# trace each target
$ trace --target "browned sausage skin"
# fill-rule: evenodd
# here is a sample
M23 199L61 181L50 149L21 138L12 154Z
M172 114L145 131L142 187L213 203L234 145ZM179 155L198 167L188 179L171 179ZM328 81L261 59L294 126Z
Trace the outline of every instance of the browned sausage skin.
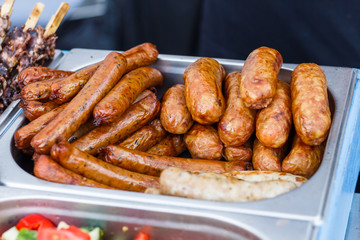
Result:
M272 148L279 148L285 144L289 136L292 124L291 99L290 86L286 83L280 80L279 79L277 86L276 93L273 100L267 107L262 109L257 113L256 120L256 135L258 140L262 142L266 146Z
M72 100L60 114L58 115L43 129L32 139L31 144L35 151L42 154L49 153L51 147L59 140L68 140L71 136L81 125L87 121L91 114L94 107L110 90L122 76L126 69L126 60L120 53L114 52L110 52L107 56L99 68L79 93Z
M123 76L122 78L111 90L95 107L93 113L94 120L96 125L108 124L113 122L121 116L141 92L150 87L158 86L162 84L163 80L162 74L157 70L153 68L149 67L141 67L130 72Z
M185 86L185 94L186 104L194 120L199 123L205 125L209 125L218 122L225 110L225 101L222 92L222 82L225 75L225 71L221 64L218 63L215 59L203 57L188 66L183 74L183 78Z
M97 182L93 180L87 178L71 171L63 167L56 162L49 156L45 155L41 155L36 159L34 166L34 175L38 178L49 181L57 183L75 185L91 187L104 188L111 189L111 187Z
M177 84L168 89L162 97L162 101L160 113L160 119L161 123L166 130L171 133L176 134L183 134L187 132L191 127L193 123L193 120L189 111L187 108L185 98L185 86L182 84Z
M331 123L331 115L328 98L326 77L324 71L317 65L313 63L304 63L297 66L292 73L291 84L292 109L294 125L297 133L303 142L309 145L319 145L326 139Z
M243 145L244 146L235 147L225 146L224 148L223 155L226 160L229 161L239 160L244 161L251 161L253 152L251 147Z
M282 163L282 171L309 178L316 172L319 167L322 160L323 155L325 148L325 143L319 144L321 145L311 146L306 144L296 135L295 135L290 153L285 158Z
M127 68L126 72L129 72L137 68L144 66L150 65L154 63L157 60L159 53L155 45L154 45L150 43L145 43L138 45L122 53L125 58L126 58L127 62Z
M154 119L159 112L160 108L160 103L157 99L154 93L135 104L130 107L117 121L112 124L99 126L83 136L74 142L72 144L82 151L92 154L96 154L99 148L104 147L110 144L114 144L119 142L123 140L131 134L137 130L144 126L149 122Z
M123 141L119 144L119 146L134 150L142 151L146 151L153 146L162 140L168 134L162 126L159 119L155 119L147 125L141 128Z
M241 88L241 97L246 106L252 109L260 109L265 107L270 104L276 92L276 86L280 69L282 65L283 61L281 54L276 50L271 48L265 47L260 47L249 54L245 62L242 70L241 81L240 90Z
M133 172L120 168L96 158L79 150L68 143L64 142L53 146L51 150L51 156L64 167L81 175L105 185L115 188L123 190L142 192L148 187L159 187L159 179L156 177L145 175Z
M257 138L254 142L253 151L252 163L255 170L268 171L275 171L280 172L281 170L281 163L285 156L286 156L287 150L287 145L283 145L282 147L278 148L272 148L264 146Z
M240 91L241 72L234 72L227 75L224 82L224 89L226 100L226 108L225 112L223 116L218 124L218 130L221 141L227 146L231 146L238 147L244 144L251 136L255 129L255 117L256 111L246 107L241 98Z
M194 172L209 172L222 173L236 171L246 170L247 164L243 161L237 161L227 162L215 160L211 160L174 157L156 155L120 147L118 146L110 145L105 147L103 151L105 161L128 170L150 175L159 176L162 170L172 166L177 167Z
M43 103L38 101L32 100L30 101L24 101L19 104L19 107L22 108L25 116L29 121L32 121L36 119L42 115L58 107L58 104L55 103L50 101L51 102L45 102Z
M30 143L33 137L42 129L52 120L64 109L67 104L64 104L46 113L22 127L17 130L14 135L15 145L18 149L25 150L31 147Z
M168 156L172 156L174 157L178 156L182 153L187 150L183 137L183 135L179 135L171 134L165 138L155 145L146 151L147 153L157 155Z
M217 131L214 127L207 125L203 125L195 123L188 132L184 135L184 139L186 146L193 158L207 159L214 160L220 160L222 156L223 145L220 139Z

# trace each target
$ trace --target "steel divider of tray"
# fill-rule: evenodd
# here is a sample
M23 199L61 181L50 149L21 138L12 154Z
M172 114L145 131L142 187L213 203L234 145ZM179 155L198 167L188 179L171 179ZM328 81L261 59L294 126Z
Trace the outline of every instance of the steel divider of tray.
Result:
M339 158L340 160L335 172L335 178L334 185L330 194L330 199L324 222L324 224L320 227L318 237L319 240L332 239L344 239L345 234L355 189L356 182L353 178L357 178L360 168L360 161L356 158L360 157L357 150L360 149L360 143L359 139L360 129L360 121L357 121L360 110L360 69L354 69L354 74L356 74L356 81L353 96L350 107L349 115L344 134L344 138L340 150Z

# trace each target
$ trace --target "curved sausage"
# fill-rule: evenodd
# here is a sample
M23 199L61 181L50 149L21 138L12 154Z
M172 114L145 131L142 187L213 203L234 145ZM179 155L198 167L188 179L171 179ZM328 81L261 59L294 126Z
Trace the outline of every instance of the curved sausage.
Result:
M253 110L246 107L241 98L240 91L241 72L234 72L227 75L224 82L224 89L226 101L226 108L225 112L223 116L218 124L218 130L219 136L222 142L227 146L239 147L245 143L251 136L255 129L255 117L256 111Z
M225 101L222 92L222 82L225 76L225 71L222 65L218 63L215 59L203 57L188 66L183 74L183 78L185 86L185 94L186 104L194 121L204 125L209 125L219 121L225 110Z
M258 140L262 142L266 146L272 148L279 148L285 144L289 136L292 124L291 99L290 86L286 83L280 80L279 79L277 86L276 93L274 97L272 102L265 108L261 109L257 114L256 119L256 136Z
M276 93L276 88L278 77L279 72L282 65L283 61L281 54L276 50L271 48L265 47L260 47L249 54L245 62L242 70L240 90L241 90L241 97L246 106L252 109L260 109L265 107L269 105Z
M307 145L296 135L295 135L290 153L285 158L282 163L282 171L309 178L316 172L319 167L322 160L323 155L325 148L325 144L318 145L314 146Z
M75 185L91 187L104 188L111 189L111 187L97 182L82 176L62 167L58 163L51 159L51 157L46 155L42 155L37 158L34 164L34 175L38 178L49 181L57 183Z
M326 77L324 71L317 65L313 63L304 63L297 66L292 73L291 84L292 109L294 125L297 133L303 142L309 145L319 145L326 139L331 123L331 115L328 98Z
M166 130L171 133L176 134L184 134L190 129L193 124L193 120L189 111L187 108L185 98L185 86L182 84L177 84L168 89L162 97L162 101L160 113L160 119L161 123Z
M144 66L150 65L154 63L157 60L159 53L155 45L154 45L150 43L145 43L138 45L122 53L125 58L126 58L127 62L127 68L126 72L129 72L137 68Z
M31 144L35 151L42 154L49 153L51 146L55 144L55 142L60 140L67 141L71 136L81 125L87 121L90 116L95 105L105 96L121 77L126 69L126 59L121 54L114 52L110 52L107 56L99 68L79 93L73 99L59 115L58 115L43 129L32 139Z
M220 160L222 156L223 145L220 139L217 131L214 127L206 125L205 126L197 123L195 123L192 127L184 136L184 140L188 150L193 158L207 159L216 160Z
M293 182L280 180L274 181L250 182L237 179L236 178L219 174L209 173L204 173L196 174L188 172L178 168L168 168L161 173L160 180L160 190L161 194L190 198L215 201L234 202L239 202L252 201L275 197L290 191L296 188L296 186Z
M156 177L145 175L133 172L120 168L96 158L79 150L68 143L64 142L53 146L51 150L51 156L64 167L76 173L100 183L118 189L131 191L144 192L149 187L159 187L159 179Z
M181 168L193 172L210 172L221 173L246 170L246 163L243 161L235 161L229 162L214 160L197 159L163 156L156 155L120 147L119 146L109 145L103 149L104 157L105 161L128 170L150 175L157 176L165 169L172 166Z
M119 146L134 150L142 151L146 151L166 137L167 133L163 127L162 126L159 119L155 119L147 125L141 128L135 132L130 136L120 143Z
M22 108L25 116L29 121L32 121L52 110L59 106L55 103L50 101L51 102L45 102L43 103L38 101L32 100L30 101L24 101L19 104L19 107Z
M252 163L255 170L270 171L275 171L280 172L281 170L281 162L284 158L286 155L287 151L287 147L284 146L279 148L273 148L267 147L261 143L257 138L254 142L253 151Z
M64 78L51 84L50 89L50 94L49 99L59 104L70 101L80 90L94 74L99 67L101 62L88 66L78 71L72 75Z
M157 99L154 93L133 105L122 115L118 121L110 125L105 125L97 127L74 142L73 141L73 145L82 151L92 154L96 154L99 148L104 147L110 144L114 144L124 139L137 130L144 126L149 122L155 118L159 111L160 107L160 103Z
M93 113L94 121L96 125L100 125L112 123L122 115L141 92L150 87L156 86L162 84L163 80L162 74L157 70L153 68L149 67L141 67L130 72L123 76L122 78L111 90L95 107Z
M30 143L33 137L51 121L65 108L66 104L64 104L48 112L34 120L22 127L17 130L14 135L15 145L18 149L25 150L31 147Z
M174 157L178 156L182 153L187 150L183 137L183 135L179 135L171 134L165 138L155 145L146 151L147 153L157 155L168 156L172 156Z
M61 78L69 76L73 74L75 72L70 71L56 70L46 67L39 66L35 67L29 67L20 72L16 77L12 83L12 85L19 86L17 87L22 88L27 85L33 82L42 81L52 79Z
M62 78L57 78L55 79L50 79L42 81L34 82L27 85L22 88L20 93L21 97L21 99L26 100L48 100L50 97L50 88L52 84L58 82L62 80Z

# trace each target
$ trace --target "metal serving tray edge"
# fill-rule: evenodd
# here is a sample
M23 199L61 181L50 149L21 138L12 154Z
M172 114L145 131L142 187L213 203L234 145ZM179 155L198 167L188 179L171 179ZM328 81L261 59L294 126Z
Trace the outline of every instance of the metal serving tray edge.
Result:
M322 66L327 76L330 101L332 108L333 120L322 164L316 174L306 183L301 187L276 198L246 203L227 203L206 201L165 196L147 195L140 193L99 189L92 189L76 186L66 186L41 180L22 169L16 161L16 153L13 147L13 135L17 128L24 123L24 115L20 113L9 128L1 138L0 149L4 149L2 160L0 164L0 182L4 185L11 188L29 189L51 193L60 193L86 197L98 197L107 200L136 203L139 207L144 206L156 205L162 209L167 209L171 212L180 209L195 210L216 213L220 216L226 214L244 215L256 217L284 219L291 221L310 222L314 229L307 231L307 236L316 236L315 231L323 224L335 179L335 171L340 161L346 161L339 158L341 144L343 140L355 84L356 73L353 69ZM186 67L199 57L164 55L160 54L159 59L153 66L161 71L164 76L164 85L159 90L160 97L167 88L176 83L182 83L182 75ZM83 49L73 49L61 59L56 68L66 70L75 70L102 60L110 51ZM243 61L222 59L217 59L224 67L227 72L242 70ZM292 70L296 65L285 63L278 78L289 82Z

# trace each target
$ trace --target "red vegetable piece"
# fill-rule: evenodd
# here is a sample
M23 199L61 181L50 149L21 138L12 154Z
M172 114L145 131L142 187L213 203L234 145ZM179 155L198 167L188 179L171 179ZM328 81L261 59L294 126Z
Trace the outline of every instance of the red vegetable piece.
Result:
M134 240L150 240L150 238L148 234L141 232L140 232L135 236Z
M32 214L23 218L17 223L16 228L19 230L23 228L29 229L32 230L38 230L46 228L54 228L55 226L50 220L39 214Z
M46 228L46 229L39 230L37 239L40 240L85 240L90 239L90 236L88 234L82 235L78 234L77 230L73 231L68 229L62 229L58 230L55 228ZM79 231L81 231L80 228Z

